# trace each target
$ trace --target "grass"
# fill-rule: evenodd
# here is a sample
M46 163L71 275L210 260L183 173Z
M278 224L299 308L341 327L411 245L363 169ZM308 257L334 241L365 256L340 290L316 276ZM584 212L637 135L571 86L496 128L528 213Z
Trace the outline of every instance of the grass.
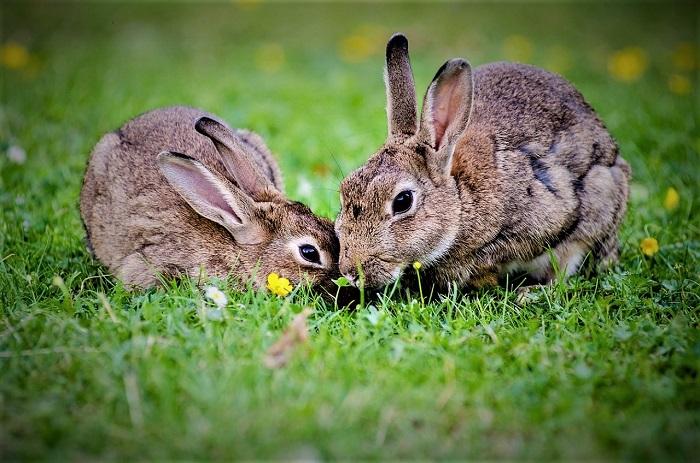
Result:
M674 54L681 43L698 41L697 6L690 4L599 5L595 4L404 5L132 4L126 3L44 4L2 3L2 43L19 42L31 53L23 69L1 68L0 133L0 450L6 459L377 458L693 459L700 434L698 307L700 303L698 196L698 88L680 96L669 89L669 79L684 79L697 88L698 68L686 69ZM308 202L316 212L333 218L338 206L337 187L344 173L361 164L385 138L384 98L381 75L383 41L396 29L409 34L415 71L420 94L444 59L461 54L477 64L511 57L557 70L575 83L605 120L634 171L630 208L622 232L622 259L613 270L588 279L577 277L536 292L524 304L500 287L469 294L454 293L428 305L398 289L392 300L381 298L355 311L337 311L302 289L285 300L256 291L235 292L222 281L230 301L220 321L210 316L200 288L188 281L130 294L88 256L76 204L85 162L97 138L135 115L160 105L185 104L201 107L262 134L280 160L290 197ZM309 321L310 339L283 369L271 370L263 365L264 354L305 306L316 309ZM608 60L622 49L623 72L640 73L638 81L622 82L609 73ZM661 249L653 258L642 255L638 245L645 236L657 238ZM677 189L681 203L672 211L662 205L668 188ZM26 163L12 162L13 146L26 151Z

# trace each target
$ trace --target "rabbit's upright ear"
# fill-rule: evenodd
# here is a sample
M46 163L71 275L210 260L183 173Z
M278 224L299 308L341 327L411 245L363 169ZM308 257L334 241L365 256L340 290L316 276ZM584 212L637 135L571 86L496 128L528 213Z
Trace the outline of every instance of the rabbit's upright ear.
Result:
M415 86L409 56L407 38L398 32L392 36L387 44L386 53L385 83L387 96L387 111L389 134L389 139L401 139L415 135L417 128L417 115Z
M163 152L158 155L157 161L160 170L170 184L198 214L222 226L228 230L237 242L244 244L254 244L262 241L260 230L253 221L255 205L254 201L224 179L213 173L198 161L186 155L173 152Z
M221 155L221 159L228 172L234 177L239 187L257 201L270 201L283 195L277 190L270 178L266 177L252 159L253 154L249 152L249 148L228 128L222 124L208 117L202 117L196 122L195 127L198 132L210 138Z
M437 72L427 91L424 99L419 137L434 148L439 159L435 159L439 167L449 170L455 145L465 130L468 123L472 105L473 95L473 82L471 66L466 60L457 58L447 61Z

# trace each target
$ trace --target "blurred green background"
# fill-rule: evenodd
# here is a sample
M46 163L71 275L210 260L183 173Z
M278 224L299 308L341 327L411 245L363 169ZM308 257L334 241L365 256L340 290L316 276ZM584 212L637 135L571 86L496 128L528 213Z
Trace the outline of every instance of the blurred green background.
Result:
M11 456L163 458L202 456L401 457L691 457L698 438L698 212L700 132L698 128L699 10L695 2L388 4L227 2L221 3L37 2L2 1L0 41L0 302L3 306L0 330L0 446ZM631 204L622 233L623 259L615 273L590 282L574 280L570 288L532 310L542 319L542 331L498 289L464 301L466 313L446 320L436 305L428 320L399 305L378 307L388 313L384 331L376 329L376 312L336 316L327 312L314 323L316 352L281 375L270 375L256 361L294 307L263 298L242 301L261 312L244 314L214 333L177 305L196 296L196 288L131 296L110 281L84 251L77 202L85 161L98 138L138 114L160 106L183 104L199 107L261 134L281 163L288 195L333 219L338 207L338 185L344 174L358 166L384 141L386 130L382 74L384 43L397 30L408 35L419 99L436 69L448 58L462 55L474 65L503 59L530 63L560 73L575 84L605 121L633 169ZM129 322L114 332L99 312L101 290ZM561 360L539 377L517 359L516 351ZM135 424L129 392L144 383L144 421ZM156 354L139 343L143 334L172 342ZM605 317L588 319L584 307L603 307L596 290L605 288ZM401 339L407 344L408 367L391 361ZM644 238L656 240L661 251L646 258L639 247ZM448 383L463 402L434 401ZM563 380L567 371L580 379L592 388L577 389ZM483 344L458 344L479 327ZM568 316L584 318L560 329L557 324ZM501 347L488 345L497 327ZM67 344L88 353L64 353ZM586 364L578 363L578 351L587 351ZM172 320L152 307L173 311ZM173 336L171 326L190 328ZM62 311L69 300L76 313ZM621 374L614 364L629 366ZM553 313L552 304L567 308Z

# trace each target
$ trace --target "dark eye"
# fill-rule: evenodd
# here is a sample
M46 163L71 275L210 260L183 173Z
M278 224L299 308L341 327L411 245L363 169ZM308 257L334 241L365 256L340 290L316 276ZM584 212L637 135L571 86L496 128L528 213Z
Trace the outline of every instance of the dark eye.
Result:
M304 244L299 246L299 251L302 257L306 260L312 263L321 264L319 251L313 246L308 244Z
M411 208L413 201L413 194L410 190L406 190L399 193L394 199L392 205L392 210L393 214L397 214L406 212Z

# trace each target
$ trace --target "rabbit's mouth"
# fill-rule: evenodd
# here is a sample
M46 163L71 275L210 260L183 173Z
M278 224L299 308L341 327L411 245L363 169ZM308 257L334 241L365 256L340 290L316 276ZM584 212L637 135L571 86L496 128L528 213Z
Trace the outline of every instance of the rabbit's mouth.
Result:
M394 282L400 278L406 265L399 260L388 256L372 256L356 268L347 270L344 275L353 286L358 287L363 286L370 289L379 289Z

